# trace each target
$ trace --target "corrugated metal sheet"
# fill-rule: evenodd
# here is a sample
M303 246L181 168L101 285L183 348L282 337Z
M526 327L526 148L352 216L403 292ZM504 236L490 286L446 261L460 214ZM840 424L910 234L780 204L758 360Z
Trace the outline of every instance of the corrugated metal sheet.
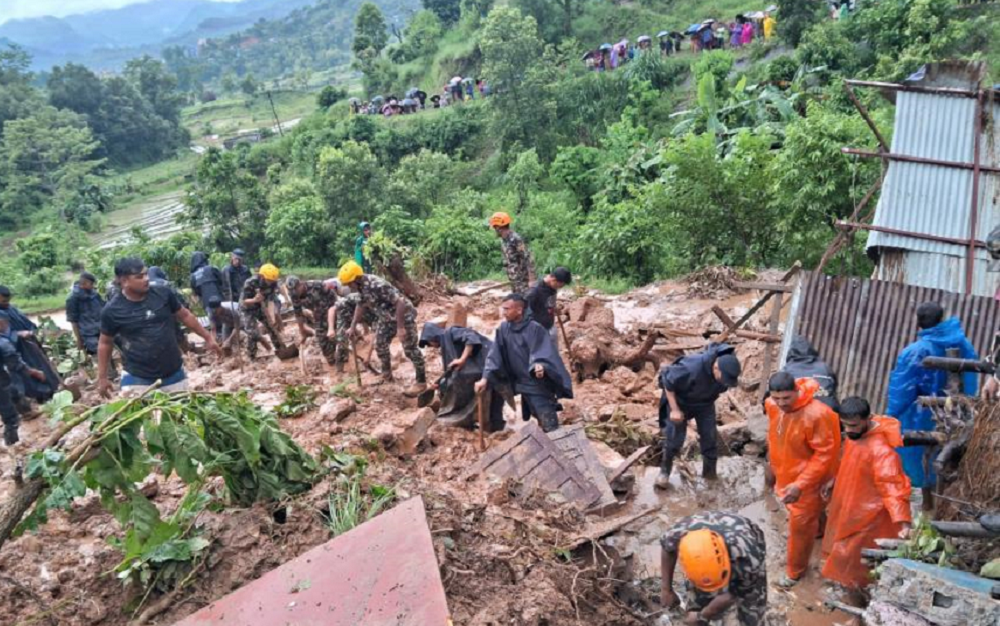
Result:
M877 412L885 409L889 377L899 352L916 338L915 309L923 302L938 301L949 315L960 317L967 336L980 353L985 352L991 344L993 335L1000 327L1000 303L989 297L971 296L940 290L875 280L829 277L824 275L808 274L803 277L793 298L791 315L786 329L781 362L784 363L788 341L794 335L801 335L810 341L839 377L839 397L858 395L867 398Z
M968 238L973 181L973 171L934 165L893 161L889 165L873 222L876 226L956 238ZM891 152L903 155L967 163L974 161L975 99L935 94L901 92L896 95L896 113ZM871 231L867 243L868 248L896 249L924 253L907 258L902 267L886 268L880 266L877 276L884 280L899 279L901 271L905 271L905 283L960 292L964 291L966 247L957 245ZM997 174L982 173L980 177L979 206L976 237L982 241L1000 221ZM998 129L992 121L1000 118L1000 108L991 102L986 108L990 113L983 126L980 161L982 165L997 166ZM994 290L994 280L982 277L988 257L986 250L978 249L976 255L973 294L990 295Z

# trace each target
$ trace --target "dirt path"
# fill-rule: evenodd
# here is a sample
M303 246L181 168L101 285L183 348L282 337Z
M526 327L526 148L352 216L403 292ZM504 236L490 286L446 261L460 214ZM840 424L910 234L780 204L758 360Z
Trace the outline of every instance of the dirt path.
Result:
M434 427L416 455L399 458L378 444L377 434L384 424L415 409L415 401L403 397L398 390L413 379L412 369L394 342L393 355L399 387L382 386L369 374L356 411L340 424L324 419L318 409L281 424L301 445L315 454L325 445L368 457L372 481L394 486L401 498L419 494L426 500L441 571L455 625L512 624L538 626L665 624L662 620L636 618L642 612L626 599L606 595L616 583L594 579L577 554L567 563L555 548L592 521L566 506L486 480L464 482L458 479L479 456L472 431ZM118 533L118 524L101 509L95 495L78 500L70 513L55 512L39 532L9 542L0 553L0 572L17 572L16 585L0 573L0 623L7 624L46 612L61 626L116 626L128 623L131 614L126 608L134 594L108 575L121 557L106 541ZM700 509L724 509L749 516L767 530L769 580L778 581L784 561L784 521L775 501L764 496L762 459L751 455L722 458L718 485L706 485L693 465L675 472L673 488L666 493L653 490L656 466L638 466L632 499L622 514L654 506L658 511L606 540L605 545L632 560L632 578L620 590L629 589L658 590L659 537L677 519ZM321 516L330 486L326 481L290 505L280 521L263 507L206 513L200 521L215 540L211 568L155 624L168 624L330 538ZM666 282L606 300L623 330L654 322L695 330L717 323L709 308L719 302L734 316L743 313L755 295L724 293L717 298L693 297L684 283ZM199 390L248 390L257 403L268 408L280 402L286 385L302 383L297 364L264 359L240 372L234 362L213 365L187 361L192 387ZM563 422L596 422L602 407L610 404L638 406L632 429L655 433L657 390L650 384L626 396L610 371L601 379L584 381L562 415ZM829 626L847 621L843 616L823 614L819 607L821 585L814 574L791 593L770 588L771 626ZM493 293L466 300L472 326L489 335L497 325L499 296ZM346 378L329 372L315 349L310 350L308 382L323 393L320 400L335 399L330 390ZM744 419L756 403L756 390L735 391L732 405L720 413L723 423ZM159 492L154 501L162 511L172 510L184 491L178 482L157 477ZM761 351L757 343L744 342L737 345L748 378L759 376ZM419 323L447 315L449 300L431 297L419 310ZM41 418L23 425L23 436L29 443L39 441L51 427ZM10 458L0 457L0 500L10 492ZM426 354L431 380L441 370L440 357L431 349ZM516 414L508 409L509 426L519 427ZM509 435L491 435L492 445Z

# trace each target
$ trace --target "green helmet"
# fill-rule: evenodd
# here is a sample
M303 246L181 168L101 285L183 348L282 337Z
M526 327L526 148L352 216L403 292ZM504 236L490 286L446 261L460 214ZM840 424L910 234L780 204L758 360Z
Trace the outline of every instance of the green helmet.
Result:
M365 221L361 221L358 226L358 230L362 232L366 229L370 228L371 227L370 223L369 223Z

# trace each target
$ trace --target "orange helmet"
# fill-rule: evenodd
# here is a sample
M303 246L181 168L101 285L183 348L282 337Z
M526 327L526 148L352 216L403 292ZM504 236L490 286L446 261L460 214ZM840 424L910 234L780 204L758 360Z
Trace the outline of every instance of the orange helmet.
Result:
M499 227L509 227L511 223L511 217L506 212L495 212L489 220L489 226L494 228Z
M680 564L686 576L696 588L705 592L716 592L728 585L731 575L731 567L729 553L724 540L719 534L709 529L700 529L688 533L681 540L678 547Z

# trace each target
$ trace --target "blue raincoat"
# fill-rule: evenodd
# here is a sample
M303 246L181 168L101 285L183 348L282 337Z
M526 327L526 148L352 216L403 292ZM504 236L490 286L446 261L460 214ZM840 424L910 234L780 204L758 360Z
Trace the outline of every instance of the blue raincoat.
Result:
M916 399L921 396L943 396L947 381L947 372L921 367L922 360L928 356L944 356L948 348L957 348L960 352L960 358L977 359L976 351L963 332L959 318L952 317L933 327L918 332L918 339L903 350L890 377L887 414L898 419L901 423L903 433L911 431L933 431L936 427L930 410L919 406ZM903 466L914 488L928 487L934 483L933 467L929 467L925 476L924 459L925 446L905 446L898 449L903 462ZM977 394L978 380L976 373L964 373L963 378L964 393L972 395Z

